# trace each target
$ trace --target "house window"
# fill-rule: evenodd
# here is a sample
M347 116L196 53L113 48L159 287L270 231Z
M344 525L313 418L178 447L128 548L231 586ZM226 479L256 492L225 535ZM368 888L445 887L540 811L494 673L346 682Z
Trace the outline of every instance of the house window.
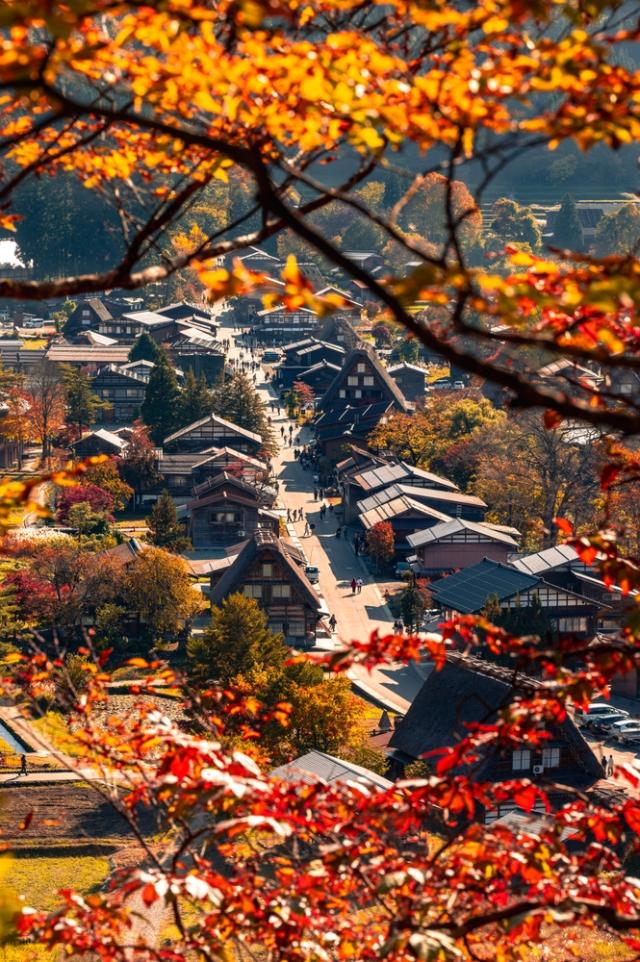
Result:
M261 572L263 577L271 577L273 574L273 563L263 563L261 567Z
M362 396L362 390L358 389L356 389L354 393L355 398L361 398Z
M211 514L210 519L212 523L233 523L241 520L240 514L238 512L226 511L216 511Z
M341 398L345 398L346 396L346 392L344 389L340 389L339 391L339 395Z
M544 768L556 768L560 766L560 759L561 751L560 747L547 747L543 749L542 760Z
M373 376L365 376L363 380L364 386L370 387L374 386L375 380Z
M272 599L289 599L291 596L291 589L289 584L274 584L272 587Z
M571 633L586 632L588 629L588 619L585 617L562 617L557 619L558 630L562 632L573 632Z
M137 389L127 389L126 392L126 397L129 398L135 398L137 397L139 393Z
M258 584L246 584L243 589L243 593L246 597L250 598L259 599L262 597L262 586Z
M366 371L366 367L364 363L359 363L356 368L357 372L359 373L363 373Z
M359 382L357 375L350 375L352 376L348 376L347 382L348 386L357 386Z
M531 766L531 750L518 750L513 752L512 757L512 769L515 771L529 770Z

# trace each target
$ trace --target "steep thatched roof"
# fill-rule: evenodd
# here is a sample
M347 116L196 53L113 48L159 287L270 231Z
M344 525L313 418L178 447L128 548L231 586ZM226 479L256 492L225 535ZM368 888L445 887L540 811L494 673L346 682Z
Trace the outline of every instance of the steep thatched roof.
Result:
M471 656L458 653L450 653L442 670L432 672L424 683L401 724L396 728L389 745L410 758L419 758L428 752L453 746L467 733L466 724L477 722L491 723L495 718L495 711L504 705L516 694L534 694L542 689L542 684L535 679ZM598 779L604 776L598 759L568 715L564 722L549 732L553 738L560 740L567 746L574 769L568 780L566 769L554 770L553 777L561 782Z

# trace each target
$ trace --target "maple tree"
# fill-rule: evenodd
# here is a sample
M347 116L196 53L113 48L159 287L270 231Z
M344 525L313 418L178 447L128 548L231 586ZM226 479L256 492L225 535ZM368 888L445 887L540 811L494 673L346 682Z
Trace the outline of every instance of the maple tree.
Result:
M369 553L374 559L379 570L383 565L388 563L393 558L395 547L395 537L392 525L389 522L381 521L373 525L366 533L366 542Z

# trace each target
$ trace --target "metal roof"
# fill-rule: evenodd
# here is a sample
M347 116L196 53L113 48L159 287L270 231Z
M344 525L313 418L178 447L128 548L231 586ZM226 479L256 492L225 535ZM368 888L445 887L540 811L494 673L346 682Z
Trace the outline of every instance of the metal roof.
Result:
M359 519L365 528L369 529L379 522L388 521L410 511L414 511L427 517L431 517L442 522L450 520L448 516L441 512L427 506L406 496L402 496L384 504L373 508L361 514Z
M403 495L422 502L441 502L444 507L462 505L481 508L487 508L486 503L478 497L457 492L444 491L439 489L427 488L399 483L395 483L359 501L357 506L359 511L365 512L378 505L385 503Z
M522 572L530 574L539 574L578 560L577 552L568 545L558 545L523 557L513 562L513 566Z
M131 345L114 345L110 346L69 344L59 345L53 344L46 353L47 359L56 362L90 362L95 363L126 362L131 349Z
M215 414L210 414L201 419L186 426L175 432L164 440L165 446L170 442L186 435L195 430L205 426L207 423L220 426L225 429L228 429L230 434L236 434L262 445L262 437L258 434L247 429L241 427Z
M337 783L342 784L357 783L366 787L384 790L391 788L394 784L387 779L368 769L317 750L313 750L292 761L273 770L270 774L288 781L301 781L306 783L319 781L329 784Z
M482 562L430 583L430 589L433 599L443 607L457 611L463 614L475 613L483 609L488 599L495 596L501 601L530 590L540 584L541 579L525 573L514 568L485 558Z
M429 543L440 541L465 530L471 531L490 541L497 541L517 548L515 540L502 532L498 532L483 524L456 518L421 531L416 532L407 536L408 543L413 547L419 547Z

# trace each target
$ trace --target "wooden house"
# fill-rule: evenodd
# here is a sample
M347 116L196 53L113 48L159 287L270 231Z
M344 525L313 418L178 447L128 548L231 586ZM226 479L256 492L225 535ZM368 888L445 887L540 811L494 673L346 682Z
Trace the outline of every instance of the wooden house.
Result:
M380 362L373 349L367 346L360 346L351 350L345 359L343 366L326 392L316 405L320 415L315 420L316 440L323 454L332 459L339 459L343 452L345 443L364 441L375 427L396 412L407 412L411 409L409 403Z
M453 747L463 739L468 732L467 726L476 723L492 724L498 711L514 696L534 697L543 684L534 679L469 655L449 653L443 669L431 672L403 719L396 728L390 740L395 773L399 774L405 765L429 753ZM512 779L527 778L582 789L589 789L605 774L596 756L577 728L569 714L563 721L547 727L548 737L535 747L524 744L510 749L499 749L493 744L480 751L479 761L473 766L472 777L481 781L499 782ZM477 820L492 821L516 807L511 800L503 810L477 811ZM560 802L560 798L551 788L554 799Z
M267 345L285 344L294 337L302 337L310 334L317 328L318 316L316 312L308 308L301 307L291 311L282 304L271 308L261 310L257 312L251 326L251 334L261 343Z
M383 400L362 406L336 404L327 410L319 413L314 422L314 433L317 445L322 454L331 461L341 460L354 442L360 445L365 444L370 434L380 423L384 423L395 411L394 402Z
M209 326L215 326L215 322L210 311L204 308L185 301L181 301L172 303L159 309L155 312L177 321L185 321L202 322Z
M368 454L369 463L365 460L352 465L347 461L337 465L336 471L342 494L343 508L347 524L356 519L359 513L359 503L365 498L396 484L400 483L405 486L428 487L429 489L453 492L459 491L458 486L452 481L404 462L390 461L385 457Z
M406 362L402 362L387 368L388 373L394 380L405 397L410 401L416 403L423 403L428 393L428 373L426 369L417 365Z
M269 531L259 528L241 551L234 563L223 571L222 576L212 573L211 588L211 603L218 606L227 595L242 591L247 597L254 598L267 615L269 627L274 631L281 633L289 644L300 646L313 646L318 622L329 613L325 602L316 592L306 576L303 569L292 556L285 541Z
M318 405L323 412L335 407L345 407L349 405L356 407L363 407L385 401L392 404L397 411L408 412L411 406L378 358L372 347L362 345L351 350L345 359L340 371Z
M308 337L285 345L283 359L277 370L277 383L282 388L290 388L299 377L314 366L320 364L328 365L327 372L334 368L333 375L328 381L327 388L344 363L346 352L343 347L312 337Z
M107 365L115 365L119 366L128 362L129 358L130 346L125 344L74 344L63 341L58 341L51 344L46 352L46 360L59 365L64 364L79 368L88 373L95 373Z
M148 382L148 376L134 372L131 368L127 369L116 365L106 365L92 378L92 390L108 407L98 412L98 419L103 423L115 422L121 424L130 424L139 417L141 407L144 401Z
M293 383L301 383L306 385L313 391L316 398L321 398L326 392L340 370L338 366L327 361L320 361L298 374Z
M97 429L86 434L71 446L75 456L82 457L101 455L105 455L121 457L124 453L128 443L126 439L115 433L104 429Z
M483 522L487 507L486 503L480 498L457 491L449 491L395 483L372 494L358 502L358 513L363 514L374 508L382 506L404 496L433 508L452 518L462 518L466 520Z
M496 562L507 563L510 553L517 551L518 543L512 536L497 530L489 525L452 517L451 520L408 535L407 540L415 555L415 569L419 574L431 577L438 576L471 566L487 558Z
M607 606L583 595L557 586L538 576L525 573L512 566L484 558L481 562L431 583L430 588L434 602L441 607L446 616L457 613L464 614L480 614L490 601L496 602L504 613L541 609L548 620L552 631L574 634L588 638L594 636L597 618Z
M142 310L128 312L116 317L112 317L100 321L97 328L98 332L119 341L133 343L144 330L158 343L162 343L174 328L175 320L153 311Z
M430 526L442 523L450 520L449 516L436 509L415 500L407 496L401 496L379 506L373 507L369 510L359 515L359 521L366 532L381 522L388 522L392 527L394 532L396 553L403 556L410 552L411 547L407 539L409 535Z
M162 487L166 487L173 495L177 496L189 494L198 485L218 474L224 472L252 484L262 483L269 473L266 463L230 447L213 447L202 451L196 451L170 454L163 451L159 455L158 472L162 479Z
M626 594L615 584L606 585L597 564L591 565L586 564L571 546L560 544L516 559L511 562L514 568L522 572L544 578L547 582L583 595L604 607L598 622L598 632L618 633L631 612L637 608L636 591L631 591ZM635 697L635 681L634 692L631 697Z
M204 451L213 447L229 447L244 453L255 455L261 450L263 443L260 435L232 423L212 413L197 421L178 430L165 439L163 448L166 453L175 453L193 451Z
M90 298L80 301L69 316L62 329L63 336L73 338L85 331L93 330L98 331L100 323L106 323L125 311L126 307L108 299L100 298Z
M194 549L198 550L223 547L234 544L255 533L257 529L263 527L278 534L279 528L279 515L267 510L264 497L255 486L223 472L212 477L194 489L195 498L187 503L188 532Z

